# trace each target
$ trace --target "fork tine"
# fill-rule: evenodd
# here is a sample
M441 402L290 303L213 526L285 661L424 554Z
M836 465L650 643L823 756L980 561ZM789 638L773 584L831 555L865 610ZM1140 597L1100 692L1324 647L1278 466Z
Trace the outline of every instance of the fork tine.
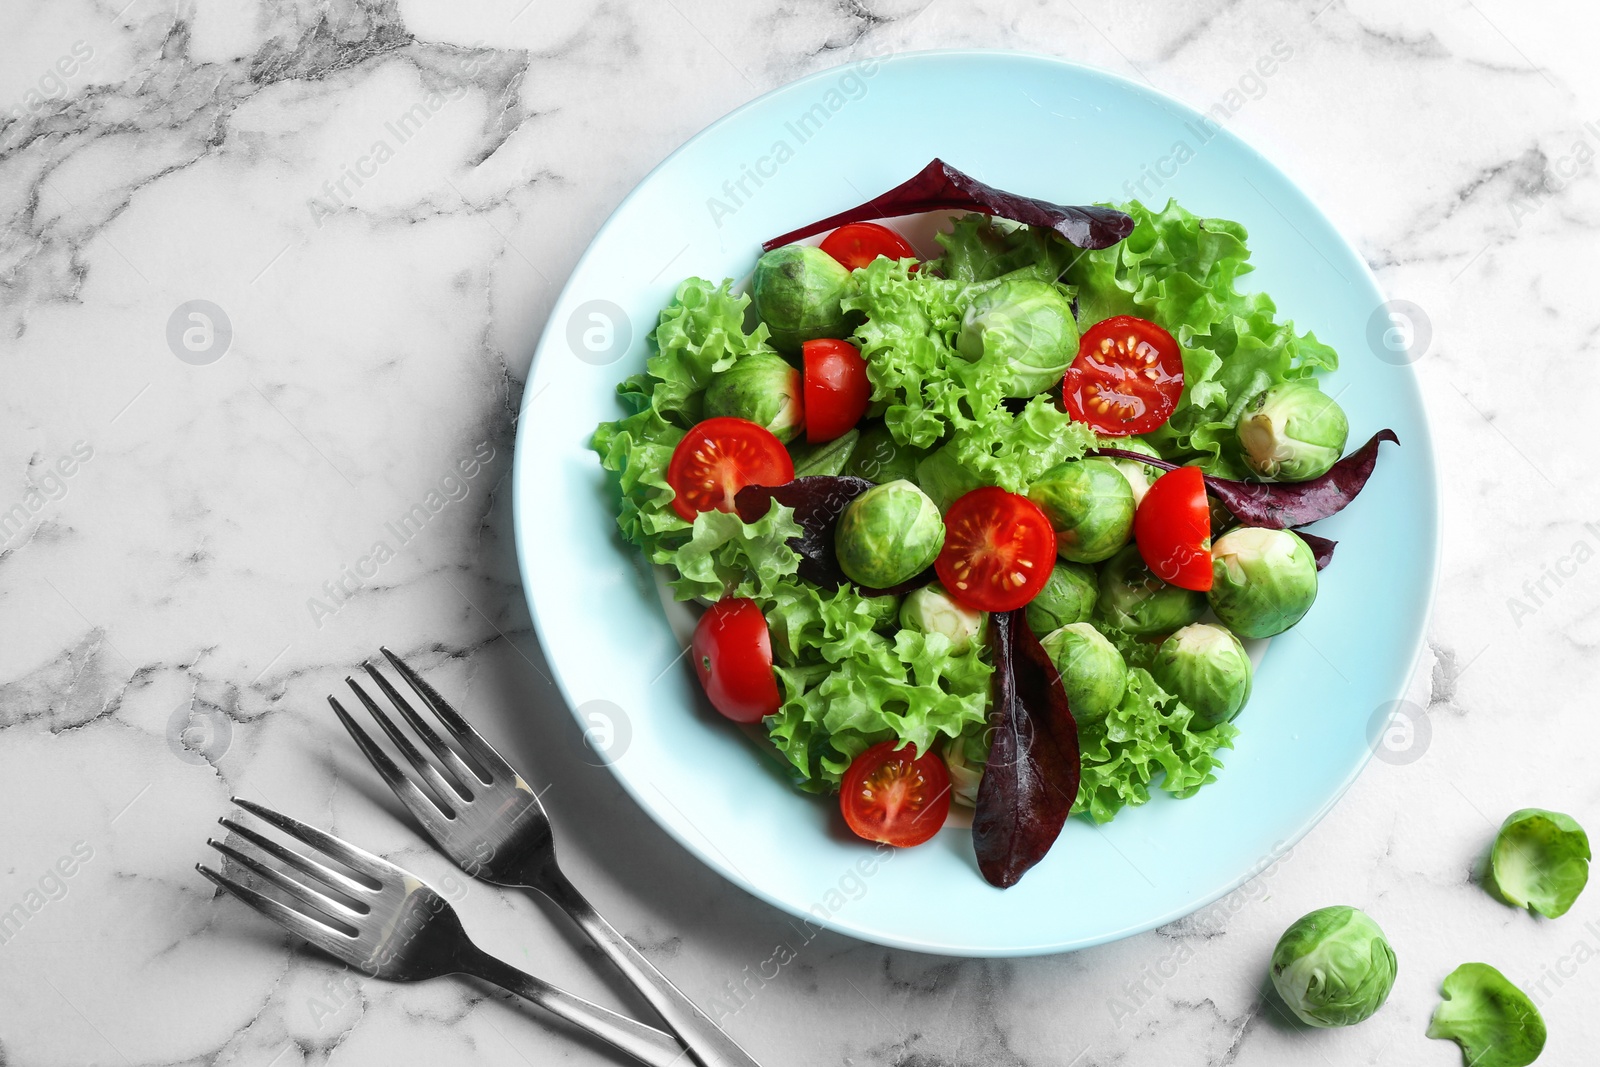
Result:
M415 710L412 706L372 664L364 662L363 668L405 719L421 737L441 763L445 765L457 779L465 783L469 778L476 777L484 784L490 784L492 780L487 772L471 765L444 741Z
M342 924L348 927L348 932L354 936L356 929L352 923L344 923L345 919L358 919L360 914L332 897L300 882L283 872L268 866L228 842L207 838L207 845L249 870L258 877L282 890L304 905L326 916L328 925Z
M250 906L299 937L346 963L356 964L358 953L354 937L294 909L202 864L195 864L196 870L216 885L238 897Z
M392 760L353 719L331 694L327 699L336 715L364 754L380 775L413 814L430 827L437 826L441 818L446 820L453 819L457 813L448 804L446 799L434 799L422 791Z
M221 817L217 822L232 833L250 842L263 851L295 869L324 883L331 889L346 896L357 911L365 913L371 910L361 899L363 895L373 892L371 888L328 866L286 847L227 817Z
M404 879L407 875L402 869L388 861L321 830L272 809L238 797L230 797L233 803L303 843L332 857L347 867L370 879L378 889L387 881Z
M465 784L455 781L453 777L448 780L423 755L411 740L374 701L353 677L346 676L346 683L389 738L402 752L415 770L445 804L450 804L453 796L470 803L473 797Z
M467 753L475 759L490 777L503 775L510 779L518 777L515 771L483 737L427 682L419 676L386 646L380 646L380 650L389 662L405 679L410 687L429 707Z

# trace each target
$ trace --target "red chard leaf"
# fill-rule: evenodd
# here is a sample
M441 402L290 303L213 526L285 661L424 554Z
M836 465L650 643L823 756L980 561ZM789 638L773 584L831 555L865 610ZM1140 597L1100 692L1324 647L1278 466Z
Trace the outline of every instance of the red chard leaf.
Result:
M1016 884L1052 847L1070 813L1079 788L1080 756L1077 730L1058 672L1019 610L992 615L990 623L994 669L989 724L992 730L991 749L978 792L972 830L979 870L987 882L1003 889Z
M1385 429L1377 433L1359 449L1343 458L1321 477L1300 483L1252 482L1205 476L1206 490L1216 497L1245 525L1277 529L1299 527L1336 514L1356 498L1373 472L1381 442L1400 443L1393 430ZM1169 472L1181 464L1122 449L1101 448L1091 454L1115 458L1135 460Z
M1129 215L1106 207L1061 205L999 190L975 179L936 158L914 177L865 203L767 241L762 246L765 251L850 223L905 216L939 210L966 209L1052 230L1076 246L1087 249L1107 248L1128 236L1134 225Z
M867 479L851 476L812 476L795 479L781 486L747 486L735 496L735 507L742 521L749 523L757 521L767 513L773 500L794 510L794 520L802 527L802 534L788 542L801 557L796 571L801 578L823 588L835 589L848 580L838 563L834 548L834 536L837 522L850 502L877 484ZM901 594L934 581L935 573L931 567L909 581L885 590L861 588L865 595Z

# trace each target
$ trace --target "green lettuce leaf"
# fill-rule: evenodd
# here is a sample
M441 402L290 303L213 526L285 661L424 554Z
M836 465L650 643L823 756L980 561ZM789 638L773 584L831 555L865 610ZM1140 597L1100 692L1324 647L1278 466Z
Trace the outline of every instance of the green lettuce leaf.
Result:
M652 406L665 418L687 429L702 419L701 397L713 374L731 367L740 357L760 351L772 351L766 342L768 327L760 323L752 333L744 332L745 312L751 301L749 294L732 294L732 279L726 279L718 286L693 276L680 284L672 302L661 314L652 338L657 350L647 361L647 376L655 386L650 393Z
M662 312L651 340L656 352L646 360L646 373L633 375L617 386L618 399L629 413L622 419L600 424L591 440L591 448L599 454L603 468L617 475L618 526L626 540L640 547L655 562L686 538L691 526L670 508L674 494L664 476L674 448L687 429L700 419L702 394L713 373L731 366L739 357L768 349L764 324L747 334L743 327L749 297L731 293L732 280L717 284L691 277L680 284L672 302Z
M1251 271L1245 228L1232 221L1197 217L1171 201L1158 213L1135 200L1121 207L1136 220L1129 238L1110 248L1087 252L1068 267L1064 279L1076 287L1080 325L1085 329L1108 317L1125 314L1147 318L1171 330L1184 351L1185 392L1168 424L1146 437L1169 459L1201 458L1210 473L1236 477L1241 471L1234 428L1239 412L1253 396L1275 383L1337 368L1337 354L1309 333L1297 334L1292 323L1277 320L1275 303L1265 294L1239 291L1238 281Z
M991 668L977 644L960 655L951 655L947 637L898 629L895 620L897 597L866 598L848 586L829 593L799 581L780 588L766 607L784 700L777 714L767 720L769 736L791 768L798 785L812 791L834 791L853 758L872 744L893 738L926 752L939 738L955 738L985 719Z
M1218 750L1230 747L1239 730L1228 723L1201 730L1193 729L1194 712L1160 686L1143 667L1131 667L1123 703L1099 723L1080 725L1082 768L1080 789L1073 812L1086 813L1098 823L1109 822L1123 807L1148 802L1152 784L1178 798L1191 796L1202 786L1215 780L1214 771L1221 766Z
M873 385L872 401L884 403L882 418L897 444L929 448L972 410L986 410L1000 404L999 383L972 374L972 365L952 347L961 322L962 283L934 276L931 271L910 271L913 261L895 261L882 257L852 273L850 288L841 303L846 310L864 312L866 319L853 336L867 364L867 374Z
M591 448L599 454L603 469L616 473L615 485L618 496L617 524L625 539L643 549L648 557L654 557L663 545L689 530L689 524L670 507L675 494L666 481L666 472L673 450L686 431L669 423L651 406L648 393L631 387L631 380L617 390L622 403L638 408L635 413L621 420L600 424L592 437Z
M657 562L669 565L678 575L669 582L678 600L702 599L712 601L727 595L741 596L763 601L796 573L799 557L787 540L800 536L803 530L793 518L793 509L774 502L765 516L753 523L746 523L733 513L710 511L697 514L688 540L676 549L662 552Z
M946 446L955 462L984 485L997 485L1013 493L1025 493L1029 485L1049 469L1065 461L1081 457L1087 450L1097 447L1098 438L1086 424L1075 422L1057 407L1053 394L1044 394L1031 399L1020 413L1013 415L1003 406L988 410L955 432Z

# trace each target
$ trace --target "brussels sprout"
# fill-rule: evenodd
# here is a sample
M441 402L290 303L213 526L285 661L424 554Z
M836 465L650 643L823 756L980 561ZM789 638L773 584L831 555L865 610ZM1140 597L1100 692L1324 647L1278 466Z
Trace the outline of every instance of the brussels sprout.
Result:
M1305 481L1323 475L1342 457L1348 434L1348 421L1341 407L1310 381L1296 380L1271 387L1251 400L1240 415L1236 429L1244 463L1259 477L1287 482Z
M1159 476L1159 470L1134 460L1106 458L1109 462L1119 470L1128 482L1134 497L1135 505L1141 502L1154 479ZM1159 451L1137 436L1112 438L1100 437L1098 443L1099 447L1120 449L1159 458Z
M1513 812L1500 827L1490 855L1490 879L1503 898L1511 904L1533 910L1551 919L1567 913L1587 883L1591 853L1588 837L1580 825L1566 814L1530 807Z
M818 247L806 245L786 245L765 253L757 262L752 283L754 306L760 318L769 328L773 345L781 351L797 354L803 341L826 337L848 336L847 316L840 304L850 279L850 271Z
M886 425L880 422L868 427L861 433L858 444L852 452L844 473L880 483L902 479L910 480L916 478L917 465L929 452L896 442Z
M970 807L976 807L976 800L986 761L984 738L981 733L968 733L951 740L945 747L944 758L950 778L952 801Z
M845 472L850 458L859 441L860 435L859 430L851 429L839 437L829 441L815 444L793 444L789 449L794 466L795 478L815 476L836 476Z
M782 357L770 352L757 352L740 359L731 367L714 375L707 387L704 400L706 417L730 416L748 420L767 429L782 442L793 440L803 430L802 386L799 372Z
M980 362L995 375L1008 397L1030 397L1060 382L1079 349L1079 333L1070 302L1058 286L1034 277L1007 277L974 297L965 312L955 348L967 361Z
M1100 567L1098 614L1108 625L1134 635L1148 635L1169 633L1195 622L1206 610L1206 597L1204 593L1184 589L1168 584L1151 572L1144 562L1136 545L1128 545Z
M912 482L899 479L868 490L849 504L838 522L834 544L841 568L854 582L869 588L889 588L914 577L933 562L942 547L945 533L941 515L935 503Z
M1205 724L1214 725L1232 720L1245 705L1251 689L1252 667L1249 658L1236 636L1224 627L1196 622L1173 633L1162 644L1151 666L1151 673L1161 685L1193 710Z
M1094 570L1086 565L1069 562L1058 562L1054 566L1050 577L1045 586L1026 607L1026 623L1036 635L1041 636L1068 624L1086 622L1092 617L1098 595L1098 582Z
M1292 924L1279 939L1271 958L1271 980L1280 997L1303 1022L1315 1027L1336 1027L1356 1024L1370 1017L1386 1001L1396 978L1397 962L1392 947L1377 924L1361 910L1347 906L1332 906L1313 911Z
M1526 1067L1537 1059L1545 1045L1547 1034L1545 1022L1532 1001L1498 970L1484 963L1465 963L1446 976L1441 987L1443 999L1434 1012L1426 1033L1429 1038L1453 1040L1460 1045L1467 1067Z
M963 607L951 598L943 587L935 582L915 590L906 596L901 605L899 617L902 627L921 633L939 633L950 639L950 654L958 655L967 651L975 640L983 640L986 630L987 614Z
M983 484L981 480L956 460L952 446L947 444L933 452L918 462L916 472L916 481L935 502L942 512L948 509L957 499Z
M1081 622L1063 626L1042 638L1040 643L1058 670L1071 713L1079 724L1098 723L1120 705L1126 690L1128 673L1123 655L1092 624Z
M1238 526L1213 543L1213 585L1208 595L1211 608L1222 622L1242 637L1267 638L1291 628L1307 613L1317 594L1317 572L1313 553L1303 540L1290 531Z
M1047 516L1056 531L1058 555L1075 562L1094 563L1107 559L1129 542L1135 509L1133 492L1127 480L1110 461L1098 457L1065 462L1046 472L1029 487L1027 495Z

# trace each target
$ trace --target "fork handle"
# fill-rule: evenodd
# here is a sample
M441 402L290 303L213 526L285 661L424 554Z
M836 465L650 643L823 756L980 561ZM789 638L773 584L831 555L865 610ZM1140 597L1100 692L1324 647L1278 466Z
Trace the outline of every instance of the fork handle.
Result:
M528 888L536 889L563 910L649 1002L688 1049L690 1056L702 1067L759 1067L756 1061L607 922L553 864L548 864Z
M463 972L490 982L528 1000L651 1067L683 1067L684 1049L671 1035L565 992L472 946L458 961Z

